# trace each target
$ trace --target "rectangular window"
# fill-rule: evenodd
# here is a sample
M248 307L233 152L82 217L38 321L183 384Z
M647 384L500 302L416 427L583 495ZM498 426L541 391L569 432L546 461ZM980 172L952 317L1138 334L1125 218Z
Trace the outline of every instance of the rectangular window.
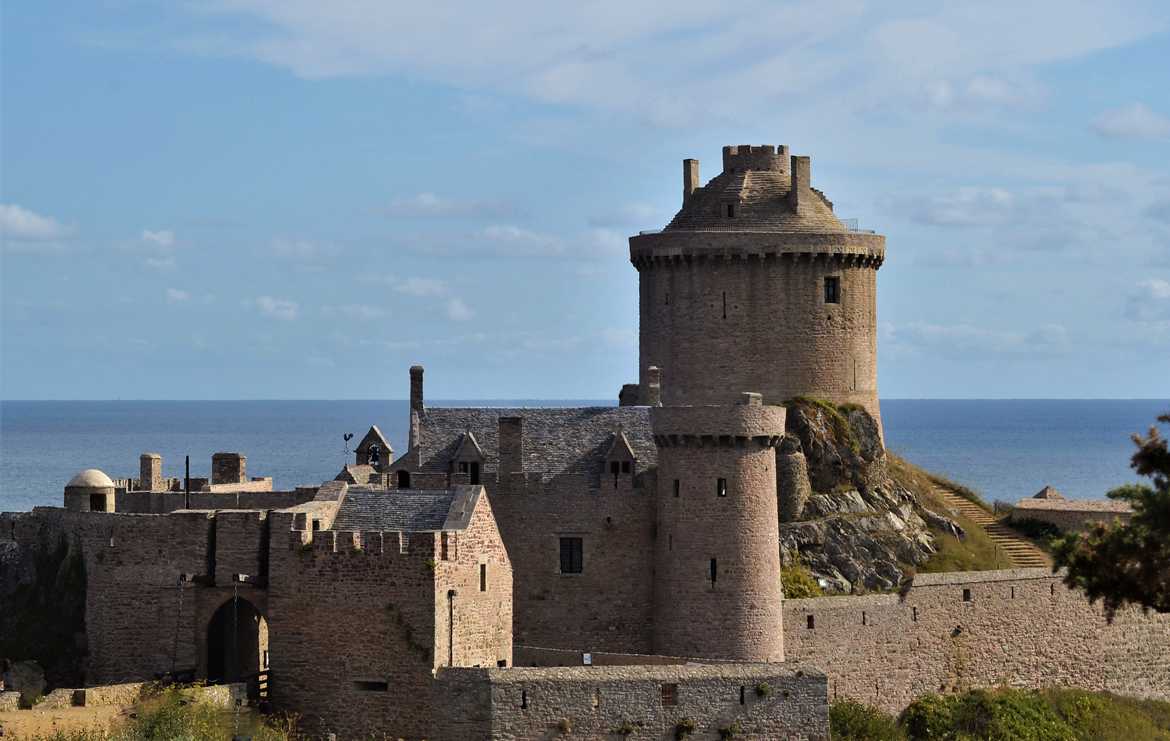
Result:
M717 559L711 557L709 566L710 572L710 580L713 585L717 582Z
M734 204L726 204L726 216L729 218L735 218L735 208Z
M462 461L458 463L459 469L459 473L464 474L468 474L470 470L470 466L469 462L464 462Z
M90 511L105 511L106 507L105 503L106 499L106 495L102 494L90 494Z
M353 682L354 689L359 691L374 692L388 692L388 682L384 681L368 680L359 680Z
M815 629L815 617L812 615L808 615L806 619L807 628L811 630L811 629Z
M479 568L479 572L480 592L487 592L487 564L480 564Z
M583 539L579 537L561 537L560 542L560 574L579 574L583 572Z
M724 478L717 478L717 496L722 497L727 497L727 480Z
M473 485L478 485L480 482L480 466L479 462L471 462L470 466L469 483Z
M840 278L836 276L830 276L824 278L824 302L827 304L835 304L840 303Z
M631 473L631 461L623 461L621 464L621 471L623 474L627 474Z
M620 465L618 461L610 461L610 473L616 476L620 470Z
M449 560L449 533L443 531L440 536L440 558L444 561Z
M680 480L676 479L673 482L673 496L677 499L680 495Z
M972 602L972 593L970 589L963 589L963 593L962 598L964 602Z
M676 706L677 704L678 685L673 683L661 685L661 698L663 706Z

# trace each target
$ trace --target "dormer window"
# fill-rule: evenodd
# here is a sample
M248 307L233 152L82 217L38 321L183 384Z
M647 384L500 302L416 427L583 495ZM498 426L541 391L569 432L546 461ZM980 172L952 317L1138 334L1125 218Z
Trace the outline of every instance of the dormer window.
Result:
M617 489L623 481L632 486L636 465L636 457L628 440L620 428L614 432L606 457L606 466L613 488Z
M481 465L484 458L483 453L473 433L469 430L463 434L453 458L451 470L461 475L467 476L467 482L472 485L480 485L480 477Z

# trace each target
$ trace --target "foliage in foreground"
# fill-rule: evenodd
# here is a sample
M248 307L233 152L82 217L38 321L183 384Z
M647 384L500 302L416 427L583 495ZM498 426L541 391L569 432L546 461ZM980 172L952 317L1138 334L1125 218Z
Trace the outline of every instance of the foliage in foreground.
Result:
M1109 620L1125 605L1131 604L1161 612L1170 612L1170 453L1167 442L1153 425L1145 437L1136 434L1131 437L1138 449L1131 458L1131 466L1139 475L1149 477L1153 485L1135 484L1120 487L1107 492L1110 498L1127 502L1133 507L1133 514L1129 523L1098 524L1086 533L1073 533L1054 543L1054 566L1066 568L1065 583L1070 587L1082 589L1092 603L1101 600ZM1170 413L1157 417L1160 423L1170 425Z
M781 580L784 597L788 599L797 599L823 596L823 590L815 577L802 563L795 563L781 569Z
M234 709L222 708L203 701L195 701L179 687L171 687L143 699L135 705L130 717L107 728L95 728L56 732L51 735L32 737L32 741L169 741L176 739L187 741L227 741L235 735L236 719ZM239 734L249 736L256 741L298 741L295 723L288 719L280 718L258 722L251 714L242 717Z
M1074 689L1023 690L999 689L995 690L974 690L958 695L925 695L906 709L897 720L882 711L849 701L834 703L830 711L832 738L841 741L1022 741L1170 741L1170 703L1135 699Z

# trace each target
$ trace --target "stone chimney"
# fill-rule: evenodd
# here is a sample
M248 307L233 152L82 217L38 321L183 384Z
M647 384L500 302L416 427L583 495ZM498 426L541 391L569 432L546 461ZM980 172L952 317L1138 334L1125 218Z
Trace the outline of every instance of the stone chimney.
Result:
M699 160L695 159L683 159L683 205L685 206L689 200L691 195L700 185L700 177Z
M813 195L811 191L811 169L810 156L791 156L791 187L788 196L790 207L795 212L799 212L801 207L811 202Z
M515 416L505 417L501 416L498 421L499 468L498 473L500 483L506 486L512 473L520 473L524 472L523 443L523 417Z
M418 364L409 368L410 382L410 410L408 450L415 451L419 443L421 419L424 407L423 390L423 378L424 368Z
M650 366L646 368L645 379L645 386L643 390L642 399L643 404L647 406L661 406L661 370L656 366Z
M159 491L163 489L162 460L160 453L147 453L140 454L140 466L139 489L146 491Z
M217 452L212 455L212 473L211 484L235 484L247 482L246 469L246 456L233 452Z

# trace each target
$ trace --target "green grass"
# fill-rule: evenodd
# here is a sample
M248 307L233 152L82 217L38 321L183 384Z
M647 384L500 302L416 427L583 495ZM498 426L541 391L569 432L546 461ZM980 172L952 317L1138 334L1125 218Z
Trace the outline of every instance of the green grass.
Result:
M849 701L834 703L830 710L831 736L839 741L870 739L877 741L1119 741L1170 741L1170 703L1136 699L1075 689L1049 689L1037 691L1010 689L970 690L962 695L925 695L907 708L897 720L881 711Z
M951 533L931 527L937 551L928 562L918 567L918 571L928 573L993 570L1010 567L1010 560L998 552L995 544L981 526L960 513L951 513L933 493L933 484L943 485L952 488L957 485L939 483L938 477L892 453L887 453L890 474L898 484L915 493L922 505L937 513L949 516L964 530L964 535L960 540Z
M236 735L236 715L233 709L220 707L201 701L194 701L181 687L171 687L152 692L146 692L144 697L134 705L131 716L106 728L95 728L67 731L58 731L50 735L30 737L30 741L170 741L176 739L187 741L227 741ZM297 733L294 720L283 718L261 719L246 710L240 717L239 734L250 737L255 741L297 741L300 737Z
M796 563L781 569L781 579L784 596L788 599L796 599L823 596L823 591L816 579L808 569L802 563Z
M833 430L834 442L846 444L854 454L860 453L860 444L853 432L851 425L845 416L850 410L846 407L839 407L830 402L820 399L802 396L797 396L786 401L783 406L790 408L797 406L811 407L822 411L828 419Z

